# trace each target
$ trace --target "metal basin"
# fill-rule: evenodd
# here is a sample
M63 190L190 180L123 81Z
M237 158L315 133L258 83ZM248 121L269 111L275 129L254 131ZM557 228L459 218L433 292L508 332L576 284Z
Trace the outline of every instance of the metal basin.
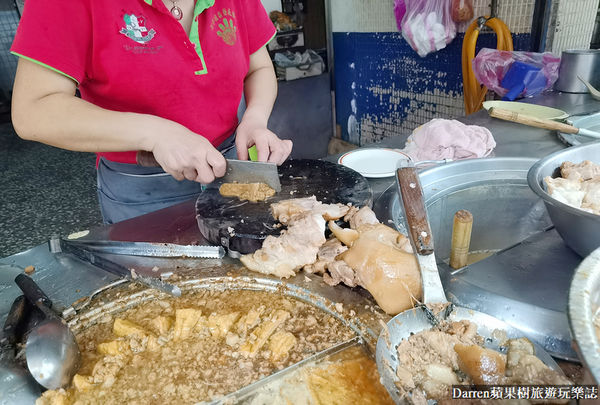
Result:
M540 199L527 186L527 175L529 168L538 160L531 158L488 158L460 161L423 170L419 175L422 186L438 259L445 260L449 258L453 220L454 215L458 210L465 209L471 212L474 218L470 251L498 251L516 244L530 236L551 226L551 222ZM375 205L375 211L382 222L391 221L401 231L405 230L404 220L395 185L385 192Z
M420 175L435 243L438 265L446 294L452 303L491 315L511 325L554 356L569 360L577 360L577 355L571 346L572 340L566 312L568 287L574 270L578 263L577 256L568 249L554 230L543 232L553 226L542 201L527 185L527 171L538 160L533 158L488 158L456 162L423 170ZM495 255L459 270L452 269L445 263L449 257L454 212L460 209L472 211L474 219L470 251L502 251ZM376 202L374 208L379 219L403 231L404 221L398 200L396 186L392 185Z
M582 257L586 257L594 250L600 246L600 216L572 207L553 198L547 193L543 179L547 176L553 176L562 163L566 161L577 163L587 160L600 164L600 142L593 142L570 148L550 154L533 165L528 173L528 183L531 188L544 202L551 219L558 232L567 245Z
M577 269L569 290L568 312L569 320L579 354L580 359L584 362L597 382L600 382L600 339L593 322L595 316L599 316L600 302L600 247L584 260Z

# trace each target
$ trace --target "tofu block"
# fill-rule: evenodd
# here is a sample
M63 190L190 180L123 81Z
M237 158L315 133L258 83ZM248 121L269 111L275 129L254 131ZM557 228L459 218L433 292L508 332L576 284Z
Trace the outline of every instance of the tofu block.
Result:
M202 314L202 312L200 309L190 308L184 308L175 310L174 341L178 341L183 340L191 336L192 333Z
M234 312L229 314L215 315L211 314L208 318L208 326L212 336L217 337L225 337L233 325L238 320L240 316L240 312Z
M296 337L292 333L284 331L280 331L273 334L269 342L269 349L271 352L271 359L275 362L280 360L286 357L289 351L294 347L297 342Z
M113 333L119 337L137 335L142 336L148 334L148 331L139 325L126 319L116 318L113 325Z
M166 335L169 331L173 325L173 318L168 316L158 316L152 320L151 323L152 326L158 334L159 335Z
M97 346L97 351L101 354L115 356L119 355L128 354L130 350L129 349L129 345L127 342L120 340L115 340L101 343Z
M267 341L274 331L289 318L290 314L289 312L281 310L277 310L270 318L259 325L250 335L250 340L243 344L240 349L241 354L247 357L254 357Z
M90 380L88 376L78 375L80 374L75 374L73 378L72 383L74 387L77 391L83 392L91 389L95 386L94 385Z

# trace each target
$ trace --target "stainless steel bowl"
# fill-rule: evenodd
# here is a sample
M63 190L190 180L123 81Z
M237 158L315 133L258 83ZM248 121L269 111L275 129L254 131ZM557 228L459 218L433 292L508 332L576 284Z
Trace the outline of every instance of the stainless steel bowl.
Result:
M600 338L596 332L593 320L600 308L600 248L597 249L583 261L577 269L572 281L569 292L568 309L569 321L580 356L580 358L586 365L597 382L600 382Z
M535 163L528 172L528 183L530 187L544 202L549 215L557 231L568 246L581 256L585 257L600 246L600 215L592 214L565 204L555 199L548 194L543 180L546 176L552 176L564 161L576 163L587 160L600 164L600 142L593 142L559 151L549 155Z

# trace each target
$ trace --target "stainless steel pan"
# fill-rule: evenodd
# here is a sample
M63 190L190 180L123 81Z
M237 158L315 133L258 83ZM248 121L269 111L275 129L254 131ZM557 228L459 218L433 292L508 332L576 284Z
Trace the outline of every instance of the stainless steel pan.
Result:
M443 318L449 321L467 320L476 324L478 334L485 338L486 347L501 351L501 345L506 339L523 337L523 333L496 318L480 312L465 308L453 306L447 301L439 275L434 255L433 240L423 200L423 194L416 168L404 165L397 170L398 189L404 210L409 235L419 262L423 289L423 303L415 308L400 313L387 323L387 328L380 333L376 348L376 360L382 382L396 403L403 401L396 386L397 347L403 339L407 339L412 334L430 329ZM537 357L554 370L560 370L557 364L545 350L534 343ZM430 310L432 303L440 306L447 305L447 310L436 316ZM502 330L506 333L497 333Z

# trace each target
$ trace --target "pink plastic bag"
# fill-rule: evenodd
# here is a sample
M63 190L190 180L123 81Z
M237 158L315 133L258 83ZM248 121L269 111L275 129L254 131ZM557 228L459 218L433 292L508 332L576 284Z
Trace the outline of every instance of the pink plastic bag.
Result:
M451 17L451 0L404 0L406 12L401 22L401 28L403 37L418 54L423 57L430 53L442 49L453 40L456 34L456 25Z
M558 77L558 71L561 59L549 52L541 53L518 51L502 51L494 49L482 48L473 61L473 69L476 79L481 83L501 96L508 96L508 99L512 100L518 97L528 97L538 94L547 89L551 88ZM515 71L517 66L523 71L523 67L529 67L526 75L521 73L523 80L521 92L516 86L515 78L509 77Z
M404 16L406 13L406 5L404 0L394 0L394 12L398 29L400 31L402 31L402 20Z

